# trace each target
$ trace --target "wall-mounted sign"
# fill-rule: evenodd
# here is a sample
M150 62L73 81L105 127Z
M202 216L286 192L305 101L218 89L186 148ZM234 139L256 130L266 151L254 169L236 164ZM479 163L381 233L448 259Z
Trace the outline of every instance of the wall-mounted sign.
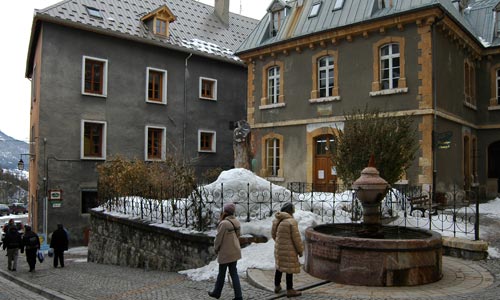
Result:
M439 133L437 135L437 145L438 149L443 149L441 150L448 149L451 147L451 139L453 135L454 134L450 131L445 132Z
M49 193L49 201L62 201L62 190L50 190Z

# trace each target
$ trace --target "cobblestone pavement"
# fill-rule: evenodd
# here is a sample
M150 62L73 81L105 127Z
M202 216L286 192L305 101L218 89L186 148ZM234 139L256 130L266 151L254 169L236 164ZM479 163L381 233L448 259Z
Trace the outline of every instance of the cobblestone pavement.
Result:
M28 299L33 300L45 300L47 299L29 290L24 288L9 280L0 276L0 299L5 300L3 299L16 300L24 300Z
M37 264L35 273L29 273L24 254L20 255L18 272L7 272L5 252L0 252L0 299L44 299L42 295L49 299L62 299L66 300L77 299L119 300L193 299L210 299L206 294L214 285L213 281L196 282L188 280L185 276L172 272L149 271L118 266L87 263L83 255L66 255L66 268L52 268L52 258L46 258L45 262ZM453 299L496 300L500 298L500 260L496 259L476 262L445 258L443 269L447 268L451 270L441 281L435 284L406 288L355 287L319 281L313 282L303 274L296 277L296 287L303 289L303 296L297 299L311 300L322 299L435 299L444 300ZM249 282L256 279L251 276L242 280L244 299L270 299L285 298L283 294L276 295L263 286L272 284L272 271L266 271L268 278L257 278L259 288ZM234 299L232 289L226 284L221 299ZM29 288L31 292L18 286Z

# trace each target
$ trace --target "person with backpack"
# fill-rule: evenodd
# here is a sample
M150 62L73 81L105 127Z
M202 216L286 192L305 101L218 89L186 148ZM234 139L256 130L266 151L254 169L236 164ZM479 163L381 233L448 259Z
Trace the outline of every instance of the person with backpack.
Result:
M16 271L17 267L17 262L19 251L22 245L22 238L20 234L15 226L10 226L3 240L3 250L7 250L8 264L8 271Z
M34 272L35 268L37 256L37 252L40 248L40 243L38 235L32 231L31 226L25 225L25 232L22 241L21 254L26 249L26 259L29 266L29 272Z
M64 228L62 224L57 224L57 228L52 234L50 244L50 248L54 248L54 257L53 264L54 268L58 268L58 261L62 269L64 266L64 251L68 250L68 235Z

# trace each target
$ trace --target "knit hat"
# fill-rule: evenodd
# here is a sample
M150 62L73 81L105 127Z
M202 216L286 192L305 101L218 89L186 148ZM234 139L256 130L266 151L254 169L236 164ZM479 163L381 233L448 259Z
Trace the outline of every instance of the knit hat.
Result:
M290 213L288 214L293 214L295 210L294 207L294 205L290 202L286 202L288 203L283 204L283 206L282 206L280 211L283 212Z
M235 211L235 204L233 203L226 203L223 208L224 212L230 215L233 215Z

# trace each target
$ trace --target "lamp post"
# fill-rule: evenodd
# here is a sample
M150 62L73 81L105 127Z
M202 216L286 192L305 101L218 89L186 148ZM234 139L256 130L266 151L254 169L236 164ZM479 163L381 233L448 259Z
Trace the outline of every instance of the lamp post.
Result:
M24 170L24 162L22 158L24 156L28 156L31 158L29 159L34 159L35 155L33 154L27 153L23 153L25 154L20 154L20 159L17 165L19 171L20 170Z

